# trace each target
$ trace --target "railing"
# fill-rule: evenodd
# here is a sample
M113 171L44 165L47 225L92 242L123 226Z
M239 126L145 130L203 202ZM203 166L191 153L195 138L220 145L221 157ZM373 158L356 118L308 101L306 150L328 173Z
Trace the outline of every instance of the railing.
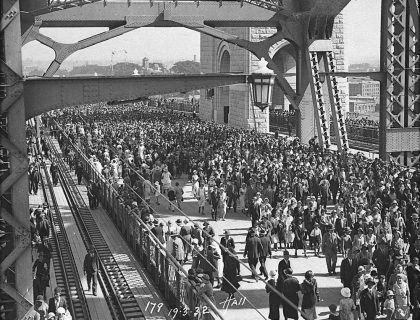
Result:
M99 197L104 209L107 210L115 225L119 230L134 253L138 261L142 264L157 287L171 308L172 314L168 316L175 318L177 313L195 320L206 319L214 320L223 319L215 305L204 295L199 295L195 287L193 287L187 278L187 274L183 267L179 264L153 234L145 223L138 216L131 213L121 200L121 197L116 190L112 187L96 169L81 150L76 146L73 145L79 161L81 161L85 174L88 178L99 182L100 186L100 193ZM62 132L68 143L72 144L66 135Z
M379 145L379 128L377 127L366 126L351 124L346 124L347 136L350 141L351 147L357 147L359 142L373 147L370 149L373 149ZM285 134L289 134L289 130L291 129L292 134L296 134L295 127L295 122L296 120L294 115L284 115L280 113L270 113L269 123L271 132L279 131L281 133ZM330 135L333 141L335 141L335 135L334 126L330 123Z

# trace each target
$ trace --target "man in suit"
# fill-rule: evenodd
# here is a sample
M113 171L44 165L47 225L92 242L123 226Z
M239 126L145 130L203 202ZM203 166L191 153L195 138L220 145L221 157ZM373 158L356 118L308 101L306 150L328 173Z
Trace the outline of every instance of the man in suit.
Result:
M249 206L249 210L252 221L252 226L256 226L260 218L261 214L260 202L259 202L257 197L255 196L254 195L252 202L253 203Z
M354 277L357 273L358 265L358 261L352 252L353 251L349 251L348 256L342 261L340 271L340 278L343 285L343 287L347 287L351 289L352 289L352 281Z
M163 244L165 243L164 231L163 230L164 223L157 220L154 221L154 226L151 230L152 233L156 236L159 241Z
M282 290L284 280L286 277L284 270L291 268L290 259L289 261L290 256L288 251L286 249L283 253L283 260L280 261L278 265L278 272L277 287L281 292Z
M380 242L377 249L375 249L374 253L373 251L372 260L377 269L378 275L386 275L389 269L390 263L390 255L388 247L386 243L384 242Z
M225 235L221 240L220 242L221 246L221 250L224 264L227 256L228 257L229 255L228 250L229 252L229 248L231 248L235 249L235 244L234 239L230 237L230 230L225 230L224 235Z
M336 274L335 270L337 261L338 237L336 233L335 234L332 225L328 225L327 228L327 233L323 236L322 243L322 251L325 256L327 265L328 273L330 275L334 275Z
M83 270L87 277L88 290L89 292L91 288L91 284L92 284L92 288L93 294L95 297L97 294L97 274L99 267L99 263L98 258L95 252L93 247L90 247L85 257Z
M378 295L376 289L372 289L376 282L370 277L365 281L368 287L361 292L360 297L360 303L361 313L364 317L365 320L375 320L377 315L379 314L379 302Z
M61 307L65 309L67 311L68 309L66 299L61 297L61 288L57 287L54 290L54 297L49 299L48 310L49 312L53 312L55 314L58 308Z
M267 231L263 230L261 230L260 235L260 239L262 246L261 254L260 255L259 259L260 263L260 267L259 269L261 274L265 276L265 280L269 279L268 278L268 274L265 263L268 255L269 256L271 257L271 241Z
M246 258L247 254L248 256L248 263L252 271L252 275L256 280L258 283L258 276L256 271L256 267L260 256L262 251L262 244L260 238L256 237L255 232L254 230L251 230L249 239L247 241L243 257Z

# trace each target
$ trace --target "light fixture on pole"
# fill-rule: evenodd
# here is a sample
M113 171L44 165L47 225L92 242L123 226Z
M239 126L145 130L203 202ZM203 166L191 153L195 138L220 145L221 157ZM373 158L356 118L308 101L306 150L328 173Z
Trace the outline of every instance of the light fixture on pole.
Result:
M254 106L258 107L262 111L263 111L272 104L272 95L275 78L275 75L273 71L267 67L268 62L263 58L258 62L258 69L249 76L249 82L251 87L253 98L253 102Z

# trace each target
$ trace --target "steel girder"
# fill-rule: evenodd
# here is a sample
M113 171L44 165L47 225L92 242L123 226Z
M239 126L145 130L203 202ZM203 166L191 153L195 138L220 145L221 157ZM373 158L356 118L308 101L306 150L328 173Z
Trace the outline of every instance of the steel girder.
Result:
M111 27L120 26L128 22L145 23L149 24L156 20L163 14L170 14L178 16L183 16L185 20L194 19L198 18L204 21L206 25L215 26L244 26L259 25L274 26L278 25L278 21L290 18L291 14L279 13L274 12L245 3L231 2L225 2L220 5L217 1L193 3L195 2L168 2L162 1L150 3L146 1L133 1L128 6L127 2L107 1L106 4L99 2L85 5L82 7L69 8L65 10L47 13L37 16L36 19L42 20L42 27ZM166 26L162 22L159 26Z
M34 25L25 32L22 39L22 46L29 42L36 40L55 51L55 58L47 69L44 75L45 76L49 77L54 75L66 58L67 58L76 51L84 49L99 43L114 38L135 29L125 28L125 26L121 26L79 41L71 44L60 43L40 33L39 30L41 23L40 21L36 21Z
M3 13L1 28L3 43L1 43L4 49L1 53L0 69L2 73L1 82L1 108L2 112L0 130L0 139L1 143L0 150L2 161L0 193L1 199L1 212L2 228L7 228L6 239L2 238L1 262L0 267L0 295L2 301L15 301L14 306L5 304L8 318L22 318L31 306L33 297L32 290L32 260L30 246L30 229L28 212L29 208L27 172L28 162L26 152L25 117L25 109L23 95L21 48L20 42L15 40L21 37L21 26L18 1L2 1L0 5Z
M158 94L189 91L243 83L247 83L247 75L243 74L219 74L193 75L144 76L122 77L89 77L67 78L48 78L30 79L25 81L24 89L26 112L26 120L38 115L53 110L71 106L110 101L127 100L131 100Z
M392 160L402 165L411 166L418 164L420 157L420 53L418 7L414 1L406 0L382 0L381 71L386 74L386 78L381 84L380 145L380 157L385 160Z

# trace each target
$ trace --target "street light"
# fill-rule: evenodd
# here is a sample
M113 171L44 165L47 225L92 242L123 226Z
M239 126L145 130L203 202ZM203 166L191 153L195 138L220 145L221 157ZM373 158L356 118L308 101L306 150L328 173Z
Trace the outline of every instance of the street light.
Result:
M267 66L267 62L263 57L258 64L259 68L255 72L250 75L249 80L252 92L254 106L256 106L262 111L263 111L272 104L272 95L275 78L275 74Z

